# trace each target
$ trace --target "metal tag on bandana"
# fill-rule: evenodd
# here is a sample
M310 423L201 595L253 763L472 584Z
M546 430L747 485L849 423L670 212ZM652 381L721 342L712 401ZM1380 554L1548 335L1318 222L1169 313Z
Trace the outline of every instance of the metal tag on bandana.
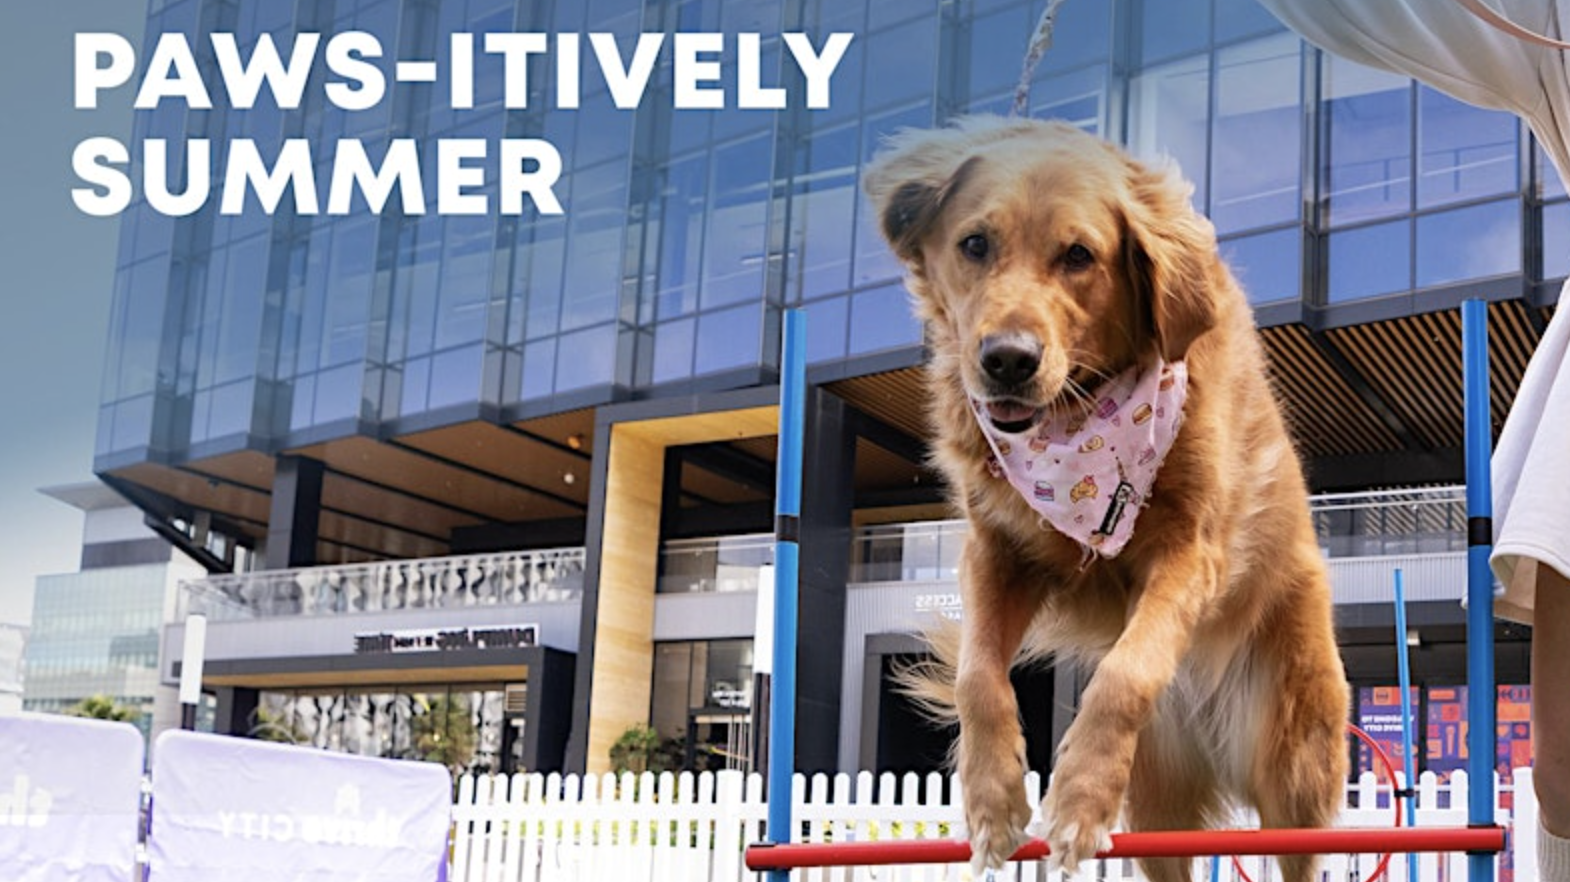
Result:
M1142 373L1136 366L1112 379L1098 391L1094 403L1060 413L1049 413L1038 423L1019 433L1003 433L992 424L981 401L972 401L973 412L994 454L989 466L997 476L1007 479L1024 500L1055 529L1102 557L1115 557L1131 538L1139 513L1146 503L1160 466L1175 439L1182 420L1187 381L1186 364L1158 362Z

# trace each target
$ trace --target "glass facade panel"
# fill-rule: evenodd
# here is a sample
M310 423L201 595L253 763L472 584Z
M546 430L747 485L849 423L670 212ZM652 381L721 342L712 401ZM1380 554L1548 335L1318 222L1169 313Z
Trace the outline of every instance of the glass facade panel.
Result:
M1537 197L1546 200L1565 197L1567 194L1563 179L1543 150L1533 139L1532 154L1535 174Z
M751 639L656 643L651 703L653 728L669 743L675 766L696 771L749 767L753 680L753 647Z
M1299 213L1302 141L1301 80L1301 41L1293 34L1283 34L1221 50L1218 54L1216 80L1216 115L1213 137L1213 173L1209 213L1220 234L1297 219Z
M1322 182L1327 223L1337 226L1360 220L1403 213L1411 210L1412 120L1412 85L1409 79L1322 54L1322 119L1326 129L1322 149Z
M1198 55L1147 69L1134 77L1129 89L1129 145L1136 155L1148 160L1169 157L1177 163L1184 177L1195 185L1193 204L1201 209L1208 204L1208 175L1207 160L1209 152L1210 60L1208 55Z
M1299 228L1293 227L1264 233L1224 240L1220 244L1221 253L1244 288L1251 303L1260 303L1299 298L1301 289L1301 262L1302 236Z
M1463 200L1514 192L1518 187L1519 124L1513 114L1482 109L1456 100L1425 86L1418 88L1419 140L1418 167L1418 203L1420 207L1438 206Z
M1519 204L1512 200L1492 203L1419 217L1416 226L1416 282L1418 288L1521 272L1521 237Z
M336 752L392 759L409 759L441 763L455 775L524 772L516 763L522 747L522 719L505 713L505 690L499 685L414 687L394 691L340 690L262 691L250 724L249 735L260 740L309 746Z
M1157 0L1148 0L1139 4L1139 44L1141 62L1147 65L1205 49L1210 40L1211 12L1209 0L1196 3L1161 2Z
M968 3L607 0L521 4L503 0L426 4L373 0L335 5L169 3L148 13L152 30L234 29L248 47L259 33L365 29L390 49L372 62L389 74L394 57L447 59L450 31L612 32L625 59L642 30L762 33L762 85L800 87L796 65L775 34L802 29L821 47L831 31L852 32L827 109L673 111L674 65L667 45L637 110L614 108L604 77L584 58L579 107L555 108L556 66L539 57L529 68L530 106L503 110L503 66L483 52L476 58L475 110L454 110L442 84L395 83L378 109L344 113L309 88L302 108L285 112L264 98L254 109L186 112L177 101L134 115L135 139L249 139L271 157L286 137L361 138L374 161L394 135L418 140L427 191L436 185L436 137L480 138L494 158L499 137L544 137L561 151L563 216L369 215L359 195L350 216L295 216L288 198L274 215L165 217L136 201L123 221L96 452L121 463L150 448L178 459L199 443L204 455L243 445L277 445L472 404L537 414L609 401L707 377L744 384L774 363L778 308L803 304L814 317L809 356L816 365L921 343L899 283L904 270L889 252L860 190L860 171L894 130L942 124L953 113L1008 109L1025 39L1041 10L1040 0L974 0ZM1051 48L1035 72L1029 112L1121 138L1137 155L1176 161L1257 303L1301 297L1320 304L1520 271L1527 260L1516 197L1529 179L1551 204L1565 192L1535 150L1533 176L1524 180L1518 127L1508 115L1471 108L1411 82L1308 49L1253 0L1118 0L1064 5ZM1463 259L1452 244L1468 217L1487 222L1488 252ZM495 163L472 161L486 179L479 191L496 202ZM1556 231L1565 211L1550 204L1542 223ZM733 39L721 55L725 72L738 69ZM1301 266L1304 253L1325 261L1323 274ZM1544 272L1562 273L1566 262L1548 253ZM319 155L318 176L331 174L330 157ZM1325 287L1299 291L1304 275Z
M1410 223L1403 221L1367 226L1335 233L1329 237L1329 276L1328 299L1331 303L1405 291L1411 287L1411 238Z
M1541 213L1541 265L1540 277L1544 279L1556 279L1570 276L1570 203L1558 202L1543 206Z
M1282 30L1285 26L1256 0L1215 0L1214 22L1215 38L1218 43L1269 32Z
M861 198L857 185L857 127L847 125L814 134L797 152L799 167L792 196L790 237L795 249L795 258L790 267L794 281L793 297L804 299L844 291L849 287L853 223Z
M908 294L902 285L894 284L858 293L852 298L851 308L849 349L854 355L918 344L922 341L922 326L912 315Z
M102 695L141 714L133 722L145 735L150 731L158 673L159 637L164 607L174 588L169 564L90 569L79 573L39 576L34 595L33 621L24 648L25 669L23 707L29 711L58 713L89 697Z

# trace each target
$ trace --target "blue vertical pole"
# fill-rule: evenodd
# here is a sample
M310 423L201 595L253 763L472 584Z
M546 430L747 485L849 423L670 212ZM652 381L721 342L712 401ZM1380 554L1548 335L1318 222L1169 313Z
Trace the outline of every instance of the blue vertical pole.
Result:
M798 309L785 312L782 348L780 424L777 460L775 582L773 628L773 676L770 697L767 840L773 844L791 842L792 779L794 768L794 718L796 687L797 607L799 572L799 533L805 412L805 313ZM788 870L770 870L769 882L787 882Z
M1467 663L1468 687L1469 819L1470 826L1491 826L1495 823L1493 773L1496 742L1493 625L1493 577L1489 563L1492 544L1490 460L1492 439L1488 373L1487 308L1482 300L1468 300L1462 304L1465 389L1465 441L1468 520ZM1469 882L1491 882L1494 878L1494 855L1485 853L1469 856Z
M1405 779L1405 811L1407 826L1415 827L1415 770L1413 766L1413 716L1410 694L1409 646L1407 642L1407 628L1403 573L1402 569L1396 568L1394 574L1396 635L1398 655L1398 671L1401 700L1402 730L1403 772ZM1418 881L1418 857L1416 853L1407 853L1408 880Z

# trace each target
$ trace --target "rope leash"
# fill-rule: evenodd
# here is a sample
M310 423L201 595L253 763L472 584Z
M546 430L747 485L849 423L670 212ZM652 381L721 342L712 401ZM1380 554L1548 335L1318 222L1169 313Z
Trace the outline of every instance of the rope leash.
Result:
M1029 42L1021 73L1015 89L1010 117L1028 116L1031 79L1042 58L1051 46L1057 11L1065 0L1048 0L1046 7L1038 22Z

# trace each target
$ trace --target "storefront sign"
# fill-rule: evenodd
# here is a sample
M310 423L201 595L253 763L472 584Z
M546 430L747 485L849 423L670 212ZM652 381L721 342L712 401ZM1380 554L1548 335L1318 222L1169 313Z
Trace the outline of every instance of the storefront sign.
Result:
M307 748L174 730L160 736L154 754L153 783L154 814L149 846L151 877L159 882L273 882L297 879L331 879L346 882L431 882L444 862L451 807L451 777L443 766L432 763L367 758Z
M27 714L0 718L0 809L0 879L22 882L121 882L131 877L135 862L144 740L140 732L129 724Z
M508 649L535 646L538 642L538 626L534 624L473 628L432 628L360 633L354 636L356 653L394 653Z
M935 614L958 621L962 615L962 604L961 595L956 592L946 592L944 593L927 593L916 595L914 602L915 611L919 614Z

